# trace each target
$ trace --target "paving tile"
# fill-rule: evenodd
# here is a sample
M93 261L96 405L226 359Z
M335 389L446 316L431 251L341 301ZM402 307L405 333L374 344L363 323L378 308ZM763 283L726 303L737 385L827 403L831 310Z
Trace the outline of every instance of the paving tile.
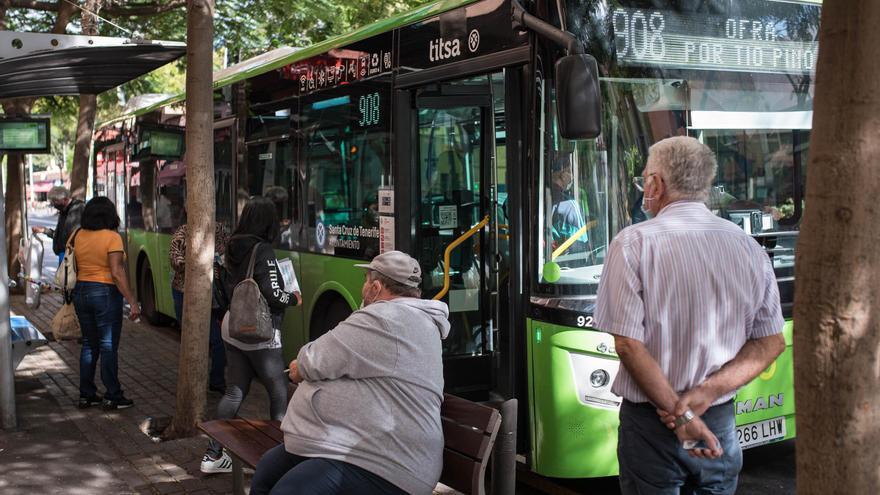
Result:
M146 417L170 415L174 412L179 360L179 332L125 321L119 352L120 379L127 394L137 402L132 409L108 412L96 407L85 410L75 408L78 398L80 345L74 341L50 342L26 357L16 374L16 392L22 429L11 433L0 432L0 448L3 455L37 456L51 455L76 460L69 468L52 471L35 462L26 474L31 484L13 493L128 493L149 494L180 493L231 493L231 475L203 477L198 469L207 438L201 435L186 439L154 443L140 431L140 424ZM26 317L44 331L61 304L58 294L46 294L39 310L33 311L25 305L22 296L11 296L12 311ZM254 386L243 407L240 414L263 418L268 413L268 397L262 387ZM220 395L209 393L205 416L214 415ZM96 382L101 392L103 388L98 372Z

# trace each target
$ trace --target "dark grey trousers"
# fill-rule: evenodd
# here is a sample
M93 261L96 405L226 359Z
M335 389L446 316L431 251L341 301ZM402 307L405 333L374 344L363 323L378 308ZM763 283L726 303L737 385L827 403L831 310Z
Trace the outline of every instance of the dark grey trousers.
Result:
M267 349L252 351L243 351L233 346L226 344L227 369L225 394L218 405L216 419L230 419L235 418L243 401L247 396L252 381L255 377L261 382L268 392L270 401L270 419L279 421L284 417L287 405L287 389L288 377L284 372L286 365L283 360L281 349ZM207 453L213 458L219 457L222 452L222 446L211 438Z

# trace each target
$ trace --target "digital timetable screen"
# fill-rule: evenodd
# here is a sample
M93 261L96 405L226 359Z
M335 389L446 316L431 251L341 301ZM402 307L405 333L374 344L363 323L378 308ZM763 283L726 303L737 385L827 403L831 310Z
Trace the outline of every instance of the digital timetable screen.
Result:
M646 66L688 69L770 73L809 74L815 72L818 53L818 20L820 7L814 4L757 0L738 0L725 12L710 13L623 5L611 11L617 61L620 66Z
M49 119L0 119L0 150L12 152L43 153L49 153Z

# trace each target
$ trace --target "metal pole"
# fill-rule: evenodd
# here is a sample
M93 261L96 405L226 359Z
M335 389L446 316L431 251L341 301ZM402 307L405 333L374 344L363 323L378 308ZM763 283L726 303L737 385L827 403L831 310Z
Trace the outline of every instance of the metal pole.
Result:
M28 155L28 169L29 177L30 195L26 197L26 201L34 202L34 189L33 168L33 164L32 155Z
M5 218L5 198L2 179L0 177L0 425L4 429L11 429L16 427L16 414L14 384L14 374L12 354L12 342L9 303L9 280L6 260L7 256ZM4 155L0 153L0 163Z

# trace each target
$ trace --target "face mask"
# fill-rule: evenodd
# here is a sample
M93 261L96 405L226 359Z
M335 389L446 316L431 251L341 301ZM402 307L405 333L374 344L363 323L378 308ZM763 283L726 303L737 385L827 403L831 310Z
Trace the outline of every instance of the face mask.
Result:
M645 215L646 219L650 219L654 217L654 215L646 205L646 203L650 201L652 202L656 200L658 198L649 198L643 197L642 203L640 208L644 215Z
M370 294L368 291L367 293L363 295L362 300L360 307L360 309L362 309L372 303L378 293L374 294Z

